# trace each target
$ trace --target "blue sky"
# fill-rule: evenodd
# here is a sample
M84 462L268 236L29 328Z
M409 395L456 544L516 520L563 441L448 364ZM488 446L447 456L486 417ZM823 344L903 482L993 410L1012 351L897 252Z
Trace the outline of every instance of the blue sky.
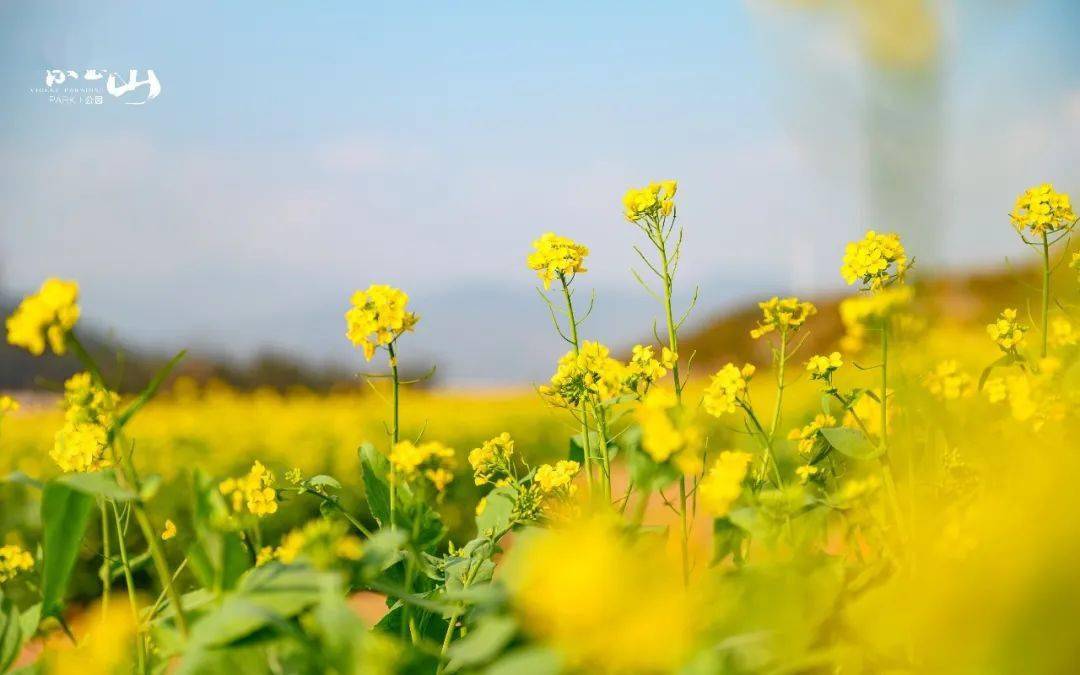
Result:
M682 288L702 285L701 317L731 303L781 291L835 289L837 258L844 242L868 227L897 228L916 246L919 258L939 264L986 265L1018 252L1005 217L1016 191L1045 179L1074 192L1080 184L1080 66L1080 8L1070 0L934 2L942 43L932 82L881 71L860 50L848 2L838 0L817 11L784 9L781 0L711 3L582 3L335 4L271 7L269 3L84 3L6 2L0 7L0 270L0 289L19 294L52 274L81 280L87 320L141 343L169 348L191 344L244 356L266 346L288 349L314 361L356 359L342 338L341 315L351 289L385 281L408 289L425 320L411 351L440 363L453 383L520 382L542 378L562 346L544 330L546 318L522 262L530 241L548 229L578 237L593 248L587 281L598 289L602 308L588 330L611 343L647 335L653 310L632 281L634 231L619 220L618 199L625 187L671 176L681 180L680 209L689 241ZM146 105L55 106L37 92L46 68L154 68L162 83L162 96Z

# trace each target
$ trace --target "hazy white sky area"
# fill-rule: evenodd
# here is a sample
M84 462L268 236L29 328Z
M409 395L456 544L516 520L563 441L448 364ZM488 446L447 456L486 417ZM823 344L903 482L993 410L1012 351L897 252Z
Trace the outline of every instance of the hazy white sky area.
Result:
M733 303L779 292L835 289L843 244L869 227L900 230L926 270L934 265L983 266L1023 254L1006 218L1017 192L1048 180L1064 191L1080 193L1080 4L1069 0L930 2L934 53L914 71L883 64L867 55L850 2L753 2L555 4L509 7L500 2L462 6L341 3L339 10L270 7L267 3L96 3L5 2L0 13L0 294L10 300L53 275L81 281L85 320L140 345L165 349L193 345L243 357L263 348L287 349L313 362L361 362L344 339L343 313L352 290L378 281L406 288L423 320L404 347L418 365L437 360L445 381L456 384L519 383L544 379L563 346L553 333L524 261L531 241L548 229L579 239L593 249L583 288L596 287L599 305L585 333L614 343L648 334L654 308L629 275L639 232L621 220L619 198L626 187L669 177L680 180L679 211L688 242L680 280L684 298L700 284L699 319ZM145 105L56 105L40 92L46 69L155 69L163 93Z

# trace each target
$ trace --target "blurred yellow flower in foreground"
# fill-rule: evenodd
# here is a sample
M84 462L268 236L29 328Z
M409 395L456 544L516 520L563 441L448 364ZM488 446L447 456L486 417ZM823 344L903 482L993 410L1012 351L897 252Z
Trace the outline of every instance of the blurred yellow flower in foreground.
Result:
M506 580L517 612L527 633L558 651L569 666L591 673L674 672L685 662L694 647L699 631L703 628L695 616L693 598L702 598L701 591L684 589L677 562L667 557L658 538L627 539L613 523L599 518L586 518L563 529L535 530L525 533L509 555Z
M49 638L46 645L43 661L46 666L44 672L50 675L114 675L120 673L134 672L135 664L133 639L137 625L128 603L111 603L105 613L99 605L90 606L72 626L76 641L73 646L67 637L59 633Z
M49 278L42 285L37 293L26 297L6 321L7 339L11 345L24 348L34 355L42 355L47 344L56 355L66 354L66 336L78 321L80 314L78 302L79 287L76 282Z
M703 508L717 518L727 515L732 503L739 498L742 488L742 483L747 473L752 457L749 453L733 451L722 451L707 475L699 484L698 491Z

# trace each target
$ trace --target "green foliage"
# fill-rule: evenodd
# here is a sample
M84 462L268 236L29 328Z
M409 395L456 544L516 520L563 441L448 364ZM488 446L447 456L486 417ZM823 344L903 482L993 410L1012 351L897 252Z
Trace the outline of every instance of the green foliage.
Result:
M63 598L74 567L94 503L93 498L62 483L50 482L45 485L42 496L41 515L43 526L41 586L43 616L58 616L63 606Z

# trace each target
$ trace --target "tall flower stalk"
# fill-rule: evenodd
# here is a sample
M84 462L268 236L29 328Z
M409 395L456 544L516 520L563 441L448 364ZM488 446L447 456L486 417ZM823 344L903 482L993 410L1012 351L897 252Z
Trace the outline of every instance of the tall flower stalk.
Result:
M673 309L674 278L680 260L684 232L680 227L675 237L676 209L674 199L677 189L677 181L669 180L639 188L630 188L623 197L624 216L644 233L657 252L659 264L655 264L635 245L634 250L647 267L660 281L662 293L656 294L635 270L635 277L648 293L660 301L663 307L667 332L667 347L674 356L671 369L677 406L683 407L683 381L680 374L679 359L678 331L696 302L697 291L686 312L676 321ZM684 583L688 582L690 569L689 552L689 524L687 480L684 473L678 479L680 530L680 548ZM642 494L641 499L648 499L648 494ZM663 344L658 334L656 339Z

